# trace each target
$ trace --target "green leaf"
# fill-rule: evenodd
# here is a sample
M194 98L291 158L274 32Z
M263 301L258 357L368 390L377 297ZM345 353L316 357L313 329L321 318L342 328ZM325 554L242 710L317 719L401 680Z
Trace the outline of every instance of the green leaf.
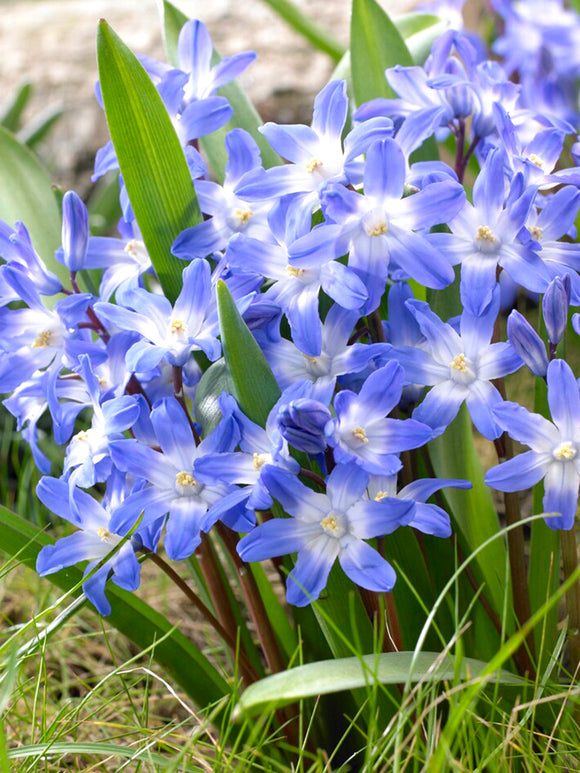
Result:
M44 110L36 116L18 132L18 139L29 147L34 148L45 139L64 113L64 109L58 105L53 105Z
M207 436L218 424L222 417L218 402L218 398L222 392L233 393L233 386L225 360L221 358L210 366L203 375L197 387L195 395L195 418L201 424L203 437Z
M171 255L172 243L181 231L200 222L202 218L184 153L165 107L154 85L137 59L105 21L100 20L97 44L100 83L110 132L130 201L147 249L166 296L174 302L181 289L183 262Z
M17 90L13 97L0 107L0 124L6 129L12 132L16 132L21 124L22 115L30 99L32 91L32 87L30 83L24 82Z
M6 130L0 127L0 218L4 220L11 226L18 220L23 221L30 233L33 244L50 269L56 273L63 281L68 279L69 271L54 259L54 253L61 243L61 219L56 200L52 190L50 178L33 153Z
M205 707L230 693L228 685L197 647L182 634L164 617L134 595L119 588L110 582L107 587L107 594L113 610L106 621L126 636L142 650L154 644L153 657L198 706ZM54 543L52 539L16 514L0 506L0 525L2 536L0 549L10 557L18 556L18 560L34 570L37 554L43 546ZM47 577L53 584L66 592L82 582L82 571L76 567L71 567Z
M305 14L289 0L261 0L267 5L315 47L329 55L337 63L345 53L345 47L328 32Z
M388 15L375 0L353 0L352 8L350 49L351 53L351 66L354 96L357 106L376 97L396 97L386 80L384 73L387 68L397 64L405 66L413 65L413 59L401 35Z
M419 13L409 13L392 20L405 42L415 64L423 64L430 53L431 47L435 39L441 35L449 27L449 23L434 15Z
M222 345L233 389L233 394L245 415L260 426L265 426L270 411L280 396L280 391L273 374L261 350L241 316L224 281L218 280L216 289Z
M417 655L413 652L394 652L325 661L308 664L267 677L249 686L242 694L234 712L234 718L238 719L243 715L252 715L310 697L371 686L375 683L390 684L406 683L409 679L409 670L414 660L413 670L410 681L417 682L425 678L429 681L455 681L459 675L462 680L477 677L488 665L484 662L470 658L464 659L457 674L457 665L453 659L440 653L421 652ZM518 686L524 684L523 680L505 671L499 671L495 677L499 683Z
M224 182L227 157L225 146L225 136L232 128L242 128L249 132L257 143L260 151L264 167L269 168L282 163L282 159L278 156L258 129L264 122L242 88L235 81L219 89L218 93L228 99L234 113L228 124L215 132L200 139L201 146L207 156L217 181ZM167 0L163 0L163 15L165 43L168 59L173 66L177 66L177 44L180 30L188 20L187 16ZM215 49L212 64L217 63L221 57Z

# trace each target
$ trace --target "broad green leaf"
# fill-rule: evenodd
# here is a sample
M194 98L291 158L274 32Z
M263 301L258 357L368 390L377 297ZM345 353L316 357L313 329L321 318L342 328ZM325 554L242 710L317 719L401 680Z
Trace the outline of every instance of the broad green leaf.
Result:
M242 411L253 421L261 426L265 426L268 415L280 395L280 390L269 366L261 350L241 316L225 283L219 279L216 290L222 345L233 389L233 395L237 400Z
M351 54L351 66L354 96L357 106L376 97L392 97L396 96L387 82L384 74L386 69L397 64L405 66L413 65L413 59L401 35L388 15L375 0L353 0L352 6L350 50Z
M183 262L171 255L172 243L182 230L201 222L201 216L187 163L178 138L161 98L149 77L135 56L103 19L99 24L97 46L100 83L110 132L131 204L149 254L166 296L174 302L181 289Z
M474 488L466 491L451 489L445 490L445 497L450 506L455 522L461 531L468 548L472 550L497 532L499 524L490 489L484 482L484 473L474 445L472 424L467 409L463 405L457 417L443 435L430 442L429 451L437 477L448 478L461 478L471 480ZM496 613L501 613L504 597L503 579L505 562L504 546L498 541L494 541L477 560L481 575L486 583L487 591Z
M222 392L233 393L233 386L225 360L221 358L210 366L203 375L197 387L195 395L195 418L202 426L202 436L207 436L217 425L221 419L221 412L219 408L218 399Z
M112 625L143 650L157 642L153 652L155 661L162 666L198 706L204 707L230 693L228 685L197 647L182 634L164 617L134 595L119 588L110 582L107 587L107 595L112 605L112 614L106 618L106 623ZM34 570L37 554L42 547L53 542L48 536L14 513L0 506L0 527L2 535L0 549L10 557L18 555L18 560ZM82 571L75 566L46 577L53 584L65 591L75 587L82 579Z
M266 4L315 47L327 54L338 63L345 52L345 47L327 31L306 15L293 3L288 0L261 0Z
M54 259L54 253L61 243L61 218L48 174L43 168L33 153L6 130L0 127L0 218L4 220L12 227L17 220L23 221L30 233L33 244L50 269L56 273L63 281L68 280L69 271Z
M353 0L352 6L350 50L351 62L351 75L354 100L357 106L376 97L392 98L397 96L388 83L385 77L385 70L396 65L409 66L414 64L413 57L396 25L382 7L374 0ZM435 140L431 136L411 156L412 162L438 159L438 152ZM418 28L411 23L407 22L408 31Z
M234 718L240 718L243 714L251 715L309 697L361 688L377 683L384 684L406 683L409 679L409 670L414 659L411 681L417 682L425 678L429 681L455 681L458 677L463 680L476 678L488 665L484 662L470 658L464 659L458 671L455 661L440 653L423 652L416 655L412 652L393 652L312 663L269 676L249 686L242 694L234 712ZM498 671L494 679L501 684L519 686L524 684L523 680L505 671Z
M234 128L242 128L249 132L257 143L259 147L264 167L269 168L282 163L282 159L275 153L263 135L258 131L258 127L262 125L263 121L243 89L234 81L218 90L219 94L227 98L233 110L233 116L226 126L211 134L200 139L200 144L207 156L215 176L220 182L224 181L227 158L224 141L227 132ZM177 42L181 28L188 21L188 17L167 0L163 0L163 15L165 43L168 59L173 66L177 66ZM214 50L213 64L222 57Z

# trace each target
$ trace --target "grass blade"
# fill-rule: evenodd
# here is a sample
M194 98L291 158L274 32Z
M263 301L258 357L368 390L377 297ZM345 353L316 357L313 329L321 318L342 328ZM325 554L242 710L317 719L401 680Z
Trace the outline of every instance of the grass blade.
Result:
M143 650L155 643L154 658L158 664L164 668L197 705L203 707L218 700L229 693L229 687L204 655L164 617L134 595L125 591L110 583L106 590L112 606L112 612L107 621ZM2 530L0 549L10 557L17 555L20 562L34 569L37 554L42 547L53 542L49 537L31 524L5 508L0 507L0 526ZM75 566L47 577L54 585L66 591L74 587L82 580L82 571Z
M296 5L288 0L261 0L281 17L292 28L300 34L315 47L327 54L337 63L345 53L345 47L327 31L302 12Z

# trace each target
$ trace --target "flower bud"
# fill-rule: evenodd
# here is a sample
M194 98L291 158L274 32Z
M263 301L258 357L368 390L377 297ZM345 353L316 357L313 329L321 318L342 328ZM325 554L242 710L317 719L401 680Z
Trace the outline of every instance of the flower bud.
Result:
M518 311L513 310L508 317L507 326L507 333L509 341L517 353L532 372L539 377L545 377L547 372L548 362L545 345L541 339L526 319Z
M68 191L63 198L62 250L58 257L70 271L75 272L83 268L87 252L89 232L89 220L88 211L85 205L76 193L72 191Z
M563 277L557 277L550 282L545 292L542 303L542 310L550 342L555 346L560 342L564 334L567 322L570 299L571 286L570 277L566 275Z
M278 413L277 422L282 436L296 449L312 454L317 454L324 451L327 444L324 434L325 425L331 418L331 414L324 404L312 399L300 398L289 403L282 407Z

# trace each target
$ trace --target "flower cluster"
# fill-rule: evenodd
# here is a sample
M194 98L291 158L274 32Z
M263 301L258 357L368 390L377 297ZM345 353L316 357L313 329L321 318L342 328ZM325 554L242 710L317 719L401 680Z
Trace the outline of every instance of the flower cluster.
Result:
M130 591L139 585L138 551L157 551L161 539L169 560L187 559L218 521L243 536L237 548L243 562L298 554L288 576L287 601L300 606L320 597L335 559L349 578L370 591L390 591L396 581L385 536L405 527L446 538L452 532L448 514L427 499L445 487L470 488L470 481L429 478L427 463L413 467L425 471L409 483L407 457L427 459L426 444L446 431L464 403L476 429L491 441L505 432L532 449L488 471L488 485L509 492L545 480L544 505L551 528L572 528L580 478L580 398L572 369L555 355L567 324L569 304L580 305L580 246L571 242L580 203L580 173L560 162L566 136L574 132L575 112L555 88L553 75L578 75L577 28L557 1L545 22L523 3L493 3L507 20L495 52L506 55L504 66L488 57L483 41L458 29L459 3L446 3L457 23L436 40L425 66L391 67L385 75L397 98L368 101L351 115L346 82L333 80L316 96L311 126L267 123L260 132L286 163L264 170L256 140L240 127L226 134L227 165L223 185L211 180L195 141L228 123L232 108L216 90L240 74L254 59L253 52L227 58L212 67L212 42L202 22L187 22L180 33L176 69L144 56L141 61L162 98L184 149L204 220L178 234L171 251L183 264L181 291L173 304L162 292L121 179L120 237L90 237L87 208L73 191L63 197L62 245L54 257L71 272L66 287L38 256L23 223L0 225L0 389L43 474L37 493L45 505L79 530L40 552L37 570L43 575L87 559L85 592L102 614L110 609L105 593L107 578ZM222 357L216 288L223 281L271 367L281 393L264 426L252 422L227 390L215 395L221 417L209 432L195 395L206 370ZM553 423L504 398L499 381L525 365L546 382ZM503 341L500 311L514 287L542 296L549 349L521 314L512 311ZM427 301L457 280L462 307L461 316L443 320ZM433 134L456 150L455 168L440 160L415 162L413 154ZM38 421L49 412L55 442L65 448L63 468L54 476ZM111 142L97 156L95 177L118 166ZM82 291L85 270L101 271L98 295ZM475 176L472 200L465 194L464 177ZM530 99L531 84L541 83L540 98ZM106 490L101 502L88 490Z

